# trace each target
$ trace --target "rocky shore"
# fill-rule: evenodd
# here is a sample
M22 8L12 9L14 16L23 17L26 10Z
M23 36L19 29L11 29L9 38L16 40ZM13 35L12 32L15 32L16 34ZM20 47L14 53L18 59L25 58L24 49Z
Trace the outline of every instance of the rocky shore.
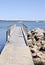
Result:
M36 28L28 32L27 39L28 39L27 42L28 40L28 45L31 51L32 57L35 65L45 65L45 30L44 29Z

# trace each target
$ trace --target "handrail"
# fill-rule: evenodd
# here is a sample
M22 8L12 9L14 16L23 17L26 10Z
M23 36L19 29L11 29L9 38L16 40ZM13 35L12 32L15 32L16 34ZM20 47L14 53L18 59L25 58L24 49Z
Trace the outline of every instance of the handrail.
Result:
M27 30L24 30L23 25L21 28L24 39L27 46L28 46L27 39L27 32L24 32Z
M10 37L14 31L15 27L15 25L11 25L11 27L10 25L6 33L6 42L7 40L8 42Z

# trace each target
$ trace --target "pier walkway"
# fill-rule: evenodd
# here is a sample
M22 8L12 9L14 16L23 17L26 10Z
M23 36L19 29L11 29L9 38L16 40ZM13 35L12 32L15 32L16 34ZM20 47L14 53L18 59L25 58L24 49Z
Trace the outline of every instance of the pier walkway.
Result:
M33 63L31 54L28 46L26 46L25 41L23 37L22 31L21 27L18 27L16 26L8 41L10 42L7 42L0 56L0 65L35 65Z

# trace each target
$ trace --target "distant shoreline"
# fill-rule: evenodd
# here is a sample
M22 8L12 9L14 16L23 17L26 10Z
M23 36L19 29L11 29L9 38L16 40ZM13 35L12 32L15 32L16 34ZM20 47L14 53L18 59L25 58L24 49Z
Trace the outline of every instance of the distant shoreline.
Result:
M38 21L34 20L0 20L0 22L45 22L45 20L36 20Z

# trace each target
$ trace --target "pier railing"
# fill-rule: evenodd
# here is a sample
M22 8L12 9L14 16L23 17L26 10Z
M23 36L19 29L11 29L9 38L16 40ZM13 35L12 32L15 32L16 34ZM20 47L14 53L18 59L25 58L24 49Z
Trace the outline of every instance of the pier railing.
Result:
M9 41L10 36L12 35L16 26L17 25L13 25L9 26L9 27L6 33L6 41Z
M28 45L27 40L27 32L28 34L27 26L24 25L24 23L21 27L22 32L26 45Z

